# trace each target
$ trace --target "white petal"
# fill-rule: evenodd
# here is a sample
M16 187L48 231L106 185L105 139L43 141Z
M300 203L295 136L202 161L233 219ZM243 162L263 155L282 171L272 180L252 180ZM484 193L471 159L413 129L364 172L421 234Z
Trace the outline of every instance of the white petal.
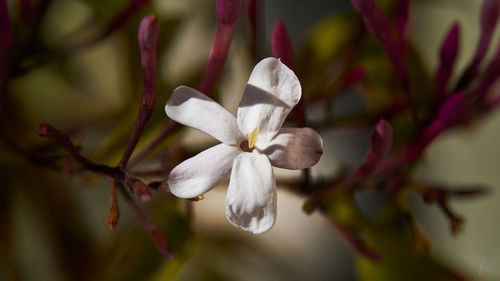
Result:
M263 137L265 141L269 141L278 132L291 109L296 105L301 96L301 87L299 81L292 70L275 58L267 58L257 64L251 74L242 99L238 107L237 119L240 130L247 136L257 127L260 127L259 137Z
M238 128L235 116L210 98L196 90L185 86L181 86L176 88L165 106L166 114L172 119L180 123L200 130L227 144L235 144L243 137Z
M268 156L270 161L273 166L288 169L293 169L295 170L309 168L318 162L323 152L323 142L321 137L315 130L308 128L282 128L276 136L268 143L258 143L257 146L260 152Z
M241 152L239 148L222 143L206 150L182 162L172 170L167 181L172 194L181 198L192 198L204 194L229 175L236 155Z
M266 156L258 153L241 153L235 158L233 166L229 185L226 197L226 215L229 221L237 227L255 234L263 233L269 230L274 224L276 219L277 197L273 170Z

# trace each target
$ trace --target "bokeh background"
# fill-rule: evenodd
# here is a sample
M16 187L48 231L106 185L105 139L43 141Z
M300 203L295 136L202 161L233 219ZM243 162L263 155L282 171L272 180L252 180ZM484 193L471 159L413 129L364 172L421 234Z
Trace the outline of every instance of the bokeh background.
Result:
M18 1L7 1L18 51L23 57L7 82L9 125L0 147L0 280L463 280L500 280L500 223L497 216L500 212L500 148L500 113L494 112L470 126L453 129L440 136L426 151L412 173L417 178L453 185L480 184L490 188L486 196L452 200L452 208L465 218L464 228L456 236L451 233L448 221L437 206L425 204L418 194L409 192L406 198L419 226L432 244L430 254L423 257L400 244L403 234L394 233L376 241L388 258L373 262L357 254L328 218L318 212L308 214L303 211L304 198L286 187L286 183L300 180L301 173L276 169L279 181L277 222L272 230L262 235L253 235L232 227L225 217L224 199L227 180L196 203L177 200L159 192L153 192L153 201L140 205L162 229L173 250L174 258L166 261L156 251L152 242L123 200L119 198L121 216L117 227L111 231L106 223L109 206L109 181L104 177L79 170L74 162L72 175L32 161L22 152L47 143L34 132L39 122L46 122L72 133L72 139L82 147L81 153L99 163L116 165L136 117L142 86L137 30L141 19L148 14L155 14L159 21L157 105L139 147L155 136L167 118L162 109L173 88L179 85L195 86L203 71L212 45L215 29L215 0L156 0L131 14L120 28L95 44L69 56L59 56L63 49L96 33L129 3L124 0L50 0L37 26L22 25ZM453 21L458 21L461 29L460 49L452 80L456 81L473 56L479 33L480 0L413 0L408 36L426 74L434 73L438 65L438 53L444 36ZM348 0L259 1L259 31L257 35L257 58L269 57L272 28L277 20L283 20L298 54L307 43L315 42L318 32L328 30L334 37L316 44L340 44L353 28L348 24L328 24L340 17L359 17ZM324 156L311 171L313 181L333 177L343 170L357 167L363 160L373 128L356 129L331 126L318 129L324 140ZM250 53L247 22L243 15L238 22L225 67L218 83L216 99L234 113L255 61ZM216 141L197 131L186 128L164 142L156 152L138 165L137 169L155 168L213 145ZM368 218L374 216L387 200L387 194L377 191L360 191L355 193L355 206ZM338 114L361 106L353 88L327 105L319 103L309 108L308 120L312 123L319 118L317 108L328 106Z

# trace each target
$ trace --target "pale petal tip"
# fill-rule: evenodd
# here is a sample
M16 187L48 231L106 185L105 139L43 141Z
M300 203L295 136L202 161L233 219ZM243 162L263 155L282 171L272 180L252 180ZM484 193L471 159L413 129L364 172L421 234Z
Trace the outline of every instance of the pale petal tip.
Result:
M182 91L185 91L186 88L191 88L183 85L180 86L176 87L165 104L164 108L165 112L169 118L173 119L172 113L170 109L170 108L172 105L173 101L174 101L176 96L180 94L177 94Z
M170 174L168 180L167 178L167 183L169 190L170 193L174 196L178 198L190 198L190 197L186 189L181 187L179 186L181 185L176 184L177 181L171 178L173 178Z
M261 146L260 152L268 156L272 165L276 167L293 170L299 170L309 168L318 163L324 151L322 138L315 130L306 127L304 128L282 128L272 141L265 146Z
M171 173L166 181L168 186L169 192L175 197L185 199L191 199L198 198L202 199L204 192L205 193L216 185L216 183L211 182L210 178L204 177L192 177L194 176L186 177L178 176Z
M274 225L276 220L276 216L270 216L266 218L260 219L253 217L251 221L248 225L244 226L238 223L238 218L231 211L227 209L226 212L226 217L231 224L236 227L243 230L250 232L255 235L263 234L269 231Z

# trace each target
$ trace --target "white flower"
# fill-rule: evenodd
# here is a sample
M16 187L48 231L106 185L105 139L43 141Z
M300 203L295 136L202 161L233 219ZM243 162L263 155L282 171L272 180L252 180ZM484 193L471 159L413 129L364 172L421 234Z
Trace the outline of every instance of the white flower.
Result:
M172 194L181 198L192 198L206 193L231 173L226 199L226 216L233 225L256 234L266 232L273 226L276 219L276 185L272 166L289 169L304 169L316 164L322 153L322 138L311 128L281 128L285 118L301 97L301 86L295 74L276 58L266 58L257 64L252 72L238 108L237 117L203 94L191 88L183 86L177 87L165 106L165 111L170 118L178 122L205 132L222 142L181 163L172 170L167 181Z

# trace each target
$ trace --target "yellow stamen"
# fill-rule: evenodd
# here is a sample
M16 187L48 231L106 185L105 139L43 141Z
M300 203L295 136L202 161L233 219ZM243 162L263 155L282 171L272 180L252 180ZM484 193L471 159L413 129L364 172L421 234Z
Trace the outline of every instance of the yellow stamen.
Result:
M259 131L259 127L257 127L251 132L248 143L249 148L253 148L254 144L256 140L257 135Z
M199 201L204 199L204 195L203 194L196 197L190 198L187 200L194 201Z

